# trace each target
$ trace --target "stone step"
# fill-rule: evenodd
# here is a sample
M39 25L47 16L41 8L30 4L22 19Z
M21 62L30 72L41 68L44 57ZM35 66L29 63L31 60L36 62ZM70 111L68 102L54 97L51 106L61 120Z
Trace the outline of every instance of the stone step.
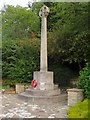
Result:
M67 104L67 94L51 95L49 96L35 96L28 94L25 93L27 92L22 92L24 93L20 93L18 96L19 98L26 101L27 102L36 104L40 105L38 104L42 105L40 104L48 104L46 105L50 104L49 105L52 103L58 103L59 102L61 104Z
M57 83L55 86L54 84L54 89L59 89Z
M32 89L28 89L24 92L27 94L29 94L35 96L47 96L56 95L60 94L60 90L59 89L51 90L44 90Z

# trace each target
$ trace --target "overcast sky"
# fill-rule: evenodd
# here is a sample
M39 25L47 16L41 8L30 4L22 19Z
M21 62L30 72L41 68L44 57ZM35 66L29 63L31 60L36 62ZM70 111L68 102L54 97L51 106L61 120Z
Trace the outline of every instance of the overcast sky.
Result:
M28 1L32 2L35 1L39 1L37 0L0 0L0 10L4 5L8 5L6 4L11 5L15 5L13 6L19 5L25 7L27 7Z

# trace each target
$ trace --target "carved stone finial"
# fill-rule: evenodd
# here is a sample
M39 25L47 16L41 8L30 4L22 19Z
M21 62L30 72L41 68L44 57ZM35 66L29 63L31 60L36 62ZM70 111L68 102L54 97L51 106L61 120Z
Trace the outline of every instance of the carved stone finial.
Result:
M44 5L40 10L39 15L41 17L47 17L49 13L49 8L48 7Z

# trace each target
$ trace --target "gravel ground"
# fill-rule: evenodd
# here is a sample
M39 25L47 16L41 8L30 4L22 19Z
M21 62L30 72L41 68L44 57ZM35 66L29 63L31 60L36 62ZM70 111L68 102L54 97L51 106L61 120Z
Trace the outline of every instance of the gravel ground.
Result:
M66 105L64 105L57 103L50 105L50 106L45 104L44 106L41 102L41 105L35 105L34 103L32 104L33 103L28 103L20 99L19 99L17 94L0 94L0 103L3 103L0 106L0 118L67 118L67 114L66 112L68 108L67 103L64 104Z

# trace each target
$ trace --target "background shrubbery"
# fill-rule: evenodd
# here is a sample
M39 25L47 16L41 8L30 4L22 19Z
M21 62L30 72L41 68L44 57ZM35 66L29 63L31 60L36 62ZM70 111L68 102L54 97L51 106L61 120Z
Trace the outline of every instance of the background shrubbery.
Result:
M3 45L2 56L3 63L2 70L3 68L2 74L3 76L1 77L6 78L9 79L5 82L12 84L16 83L17 82L22 83L31 82L32 78L33 71L38 70L39 66L39 43L35 40L31 39L33 40L11 40L3 41Z
M77 103L73 106L69 108L67 112L68 114L68 118L74 118L72 119L76 118L78 119L81 118L88 118L89 120L90 116L90 112L89 107L90 100L89 99L85 99L83 102L79 102Z
M69 69L71 68L65 65L60 63L55 63L53 66L53 62L49 67L49 70L54 72L54 83L59 85L60 89L62 87L66 87L66 88L71 86L71 80L77 77L78 75L76 72L71 69ZM58 68L58 66L59 66L59 67Z
M77 87L81 89L84 89L84 94L85 98L89 98L90 100L90 64L89 63L87 64L86 65L80 72L80 75L79 79L77 83Z

